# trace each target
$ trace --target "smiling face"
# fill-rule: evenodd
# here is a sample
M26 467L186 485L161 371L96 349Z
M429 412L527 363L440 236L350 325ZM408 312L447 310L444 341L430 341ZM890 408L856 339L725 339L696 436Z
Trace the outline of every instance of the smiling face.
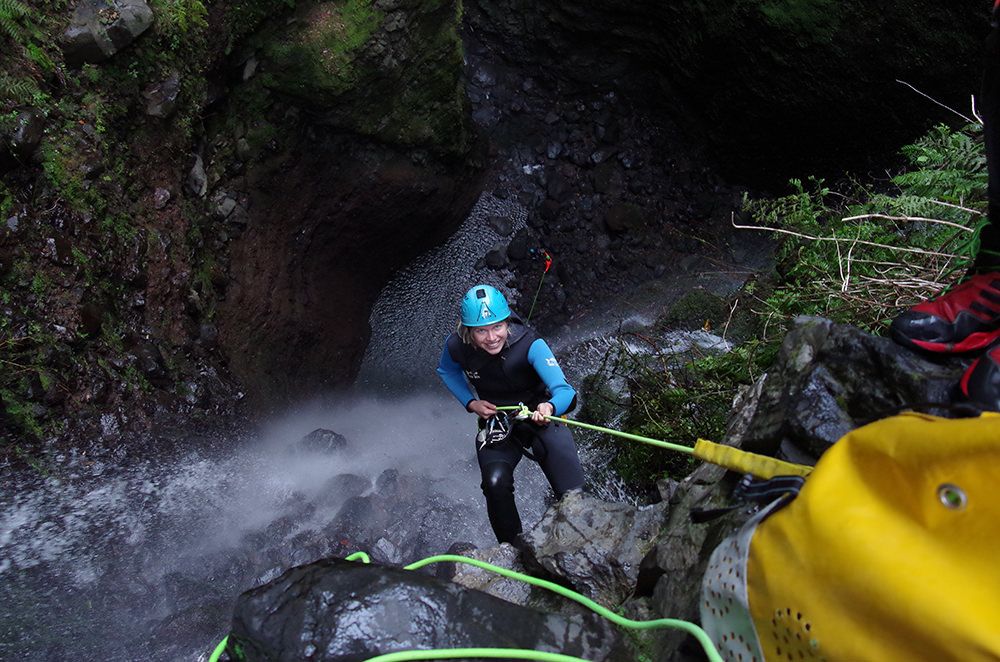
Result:
M473 344L478 348L492 355L498 354L504 347L508 337L509 329L507 321L503 321L498 323L486 326L472 328L471 333Z

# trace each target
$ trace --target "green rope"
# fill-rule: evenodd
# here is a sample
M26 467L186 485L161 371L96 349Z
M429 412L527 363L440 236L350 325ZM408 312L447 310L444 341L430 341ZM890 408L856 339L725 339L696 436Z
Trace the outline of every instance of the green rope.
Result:
M414 660L426 660L468 658L493 658L539 660L545 662L590 662L584 659L556 653L551 653L527 649L475 648L458 648L454 649L415 650L390 653L369 658L364 662L400 662Z
M681 630L695 637L703 648L710 662L724 662L709 636L699 625L682 620L666 618L647 621L638 621L621 616L581 594L549 581L490 564L484 561L456 555L445 554L425 558L405 566L405 570L417 570L433 563L448 562L468 564L508 578L515 579L557 593L582 605L619 626L640 630L666 628ZM470 658L509 658L539 660L546 662L589 662L579 658L553 653L520 649L484 648L413 650L385 654L370 658L364 662L399 662L411 660ZM360 560L366 564L371 563L368 555L363 552L355 552L344 559L349 561ZM217 662L219 656L225 647L228 636L216 648L209 662Z
M225 649L228 642L228 635L222 639L222 640L215 648L210 657L208 662L218 662L221 655Z
M566 424L600 432L678 452L694 455L694 448L682 445L624 432L600 426L585 423L566 418L552 415L544 418L561 422ZM521 404L517 406L497 406L496 410L523 412L530 415L530 410Z
M547 270L542 272L542 274L532 302L525 322L527 324L530 320L542 286Z
M406 570L416 570L432 563L445 562L452 562L469 564L509 578L515 579L556 593L581 604L614 623L627 628L643 630L647 629L670 628L684 631L694 636L702 646L711 662L723 662L709 636L703 629L692 623L678 619L665 618L648 621L638 621L626 618L612 611L581 594L549 581L490 564L486 562L462 556L445 554L426 558L406 566Z

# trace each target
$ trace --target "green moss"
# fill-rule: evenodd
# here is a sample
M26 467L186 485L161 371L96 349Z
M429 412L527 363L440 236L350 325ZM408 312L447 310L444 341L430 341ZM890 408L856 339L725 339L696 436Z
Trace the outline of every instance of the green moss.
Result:
M39 299L44 299L45 296L50 286L50 281L47 275L43 272L38 271L33 275L31 283L31 292Z
M734 395L739 387L752 383L773 360L777 345L750 340L728 353L703 355L685 359L674 355L651 357L631 353L625 345L607 359L601 374L627 375L630 399L621 429L631 433L690 446L700 437L717 441L723 438ZM682 478L697 465L688 455L668 452L645 445L608 438L603 443L610 444L617 453L611 465L624 479L643 487L651 487L654 482L665 477Z
M314 5L305 16L299 29L280 40L269 44L264 54L276 64L272 72L274 85L283 92L306 98L317 96L330 102L358 85L360 76L357 60L361 49L381 23L384 13L372 7L371 0L347 0L341 3L324 2Z
M725 300L701 288L696 288L682 296L677 302L672 305L667 313L659 323L663 326L669 328L698 329L708 326L714 328L725 323L729 310L729 306Z
M246 0L227 5L225 19L223 23L225 27L225 53L230 54L239 41L257 29L269 18L274 22L282 20L280 16L283 10L292 9L296 4L296 0Z
M266 42L262 50L269 63L266 81L271 88L320 107L327 116L345 127L395 144L427 146L451 152L463 152L469 143L464 92L461 83L463 52L457 29L459 19L452 3L439 1L418 3L405 9L411 13L405 40L406 66L392 60L372 39L386 16L368 0L347 0L343 2L321 2L310 7L298 27L292 32Z
M806 39L822 43L830 43L840 26L840 20L843 14L843 3L832 0L815 0L806 4L798 0L764 0L759 5L758 10L770 24L779 29L796 35L797 39Z

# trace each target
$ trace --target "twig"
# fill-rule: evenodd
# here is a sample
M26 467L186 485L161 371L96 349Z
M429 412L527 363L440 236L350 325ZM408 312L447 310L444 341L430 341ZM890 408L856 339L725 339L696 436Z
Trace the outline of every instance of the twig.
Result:
M865 214L841 218L842 221L850 221L874 218L897 221L924 222L936 224L940 224L956 228L971 233L975 230L961 224L937 219L913 216L894 216L876 213Z
M959 112L940 102L908 83L902 80L896 79L896 82L906 86L918 94L926 98L935 104L957 115L970 123L974 123L976 121Z
M723 329L722 340L725 341L729 326L732 320L735 311L737 307L739 302L739 298L736 298L734 301Z
M732 227L739 229L766 231L787 234L798 237L815 241L854 242L870 246L903 252L934 256L952 259L960 258L962 256L957 255L924 250L924 249L894 246L861 240L842 239L837 237L817 237L779 228L775 228L760 226L750 226L735 224L734 213L731 222Z
M956 209L972 214L981 215L979 216L985 215L983 212L963 206L945 202L933 199L928 199L927 202L939 205Z
M858 235L855 242L851 244L847 254L847 275L842 286L842 291L846 292L848 288L851 274L851 263L853 252L858 240L860 239L861 228L858 228Z
M972 114L981 125L984 124L983 120L981 116L978 111L976 104L976 98L974 94L970 95L971 99L971 110Z
M847 282L845 278L843 260L841 249L838 242L835 246L837 252L837 256L838 270L841 280L841 291L846 291Z

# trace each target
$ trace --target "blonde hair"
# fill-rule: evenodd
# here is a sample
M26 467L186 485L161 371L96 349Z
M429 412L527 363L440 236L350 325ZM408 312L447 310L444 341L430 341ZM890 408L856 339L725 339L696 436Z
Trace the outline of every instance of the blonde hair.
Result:
M473 338L473 327L469 327L465 325L459 320L456 330L457 334L464 344L471 345L475 345ZM509 327L509 319L500 320ZM505 345L509 345L509 340L505 341Z
M465 345L474 345L473 341L471 328L466 326L459 320L457 325L456 332Z

